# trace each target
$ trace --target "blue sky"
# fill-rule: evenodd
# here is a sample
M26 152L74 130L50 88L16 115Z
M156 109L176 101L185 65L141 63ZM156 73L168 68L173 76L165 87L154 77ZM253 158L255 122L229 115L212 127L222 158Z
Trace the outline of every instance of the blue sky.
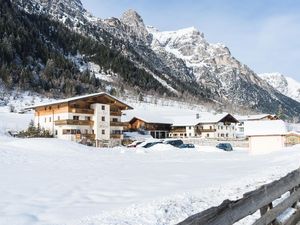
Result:
M82 0L86 9L99 18L120 17L125 10L130 9L134 9L143 17L145 24L153 26L163 31L168 30L175 30L181 28L194 26L205 34L206 39L211 43L221 42L228 46L234 56L258 73L267 72L279 72L292 77L300 81L300 1L294 0L247 0L172 0Z

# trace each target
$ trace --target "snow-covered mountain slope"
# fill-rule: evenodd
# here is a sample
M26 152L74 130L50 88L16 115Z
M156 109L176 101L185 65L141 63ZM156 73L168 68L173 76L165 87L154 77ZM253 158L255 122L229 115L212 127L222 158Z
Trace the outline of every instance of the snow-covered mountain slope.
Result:
M135 65L135 67L146 72L131 75L132 79L129 85L136 86L137 77L142 78L154 87L153 91L157 92L163 88L159 93L166 93L185 100L195 99L210 103L217 102L232 110L238 110L242 108L247 108L251 110L268 113L277 113L280 106L287 115L291 116L300 115L300 103L293 100L283 95L261 79L255 72L232 56L229 49L221 44L211 44L206 41L203 34L193 27L170 32L161 32L154 28L145 26L144 22L141 16L133 10L128 10L121 18L99 19L94 17L83 8L80 0L57 0L53 1L31 0L17 0L16 2L28 12L36 14L43 14L61 22L71 29L87 36L92 37L114 51L119 53ZM125 64L111 65L115 68L121 67ZM140 89L144 90L149 85L143 85ZM28 7L28 5L36 5L36 7ZM118 71L127 70L125 68Z
M264 74L259 74L260 77L266 81L276 89L283 94L300 102L300 82L297 81L292 78L288 77L285 76L279 73L262 73Z

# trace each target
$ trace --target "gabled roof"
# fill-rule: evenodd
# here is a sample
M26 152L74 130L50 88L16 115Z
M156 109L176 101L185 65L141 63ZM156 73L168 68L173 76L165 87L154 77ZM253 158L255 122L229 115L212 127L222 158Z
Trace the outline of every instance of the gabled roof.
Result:
M101 93L97 93L80 96L73 97L59 100L50 102L48 103L40 104L24 108L27 109L35 109L35 108L48 106L60 104L64 103L68 103L73 101L82 100L88 98L102 96L106 96L120 103L125 106L129 109L133 109L133 108L122 101L113 96L109 94L104 92L99 92Z
M177 117L173 117L173 125L171 126L176 127L182 127L191 126L195 126L197 125L199 120L195 118L197 117L195 116L179 116Z
M155 115L150 115L144 114L146 115L141 115L135 116L128 122L130 123L137 119L145 122L145 123L162 124L170 124L171 126L172 122L170 119L165 118Z
M245 136L260 136L279 135L284 135L287 133L287 129L285 124L284 121L280 120L264 120L262 121L246 121L244 126L245 132Z
M238 120L234 118L231 114L226 113L213 115L214 114L204 113L198 113L199 117L197 120L196 115L192 117L190 116L189 116L174 118L174 121L173 126L195 126L199 124L204 124L217 123L221 121L227 117L230 117L234 122L238 122Z
M267 117L276 117L276 115L268 114L257 114L255 115L247 115L243 116L237 115L236 118L240 121L242 122L245 121L260 120Z
M208 123L216 123L220 122L226 118L228 117L229 118L235 122L239 122L238 121L235 117L230 114L226 113L221 113L223 114L218 114L210 116L211 117L200 118L199 121L200 125L202 122L203 124Z

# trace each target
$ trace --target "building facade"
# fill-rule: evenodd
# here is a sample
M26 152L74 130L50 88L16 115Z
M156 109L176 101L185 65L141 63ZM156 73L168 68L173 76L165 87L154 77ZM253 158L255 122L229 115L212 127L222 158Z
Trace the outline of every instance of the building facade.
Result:
M35 125L50 132L55 137L61 139L85 143L91 143L96 146L113 146L121 144L123 137L123 129L126 124L122 123L121 120L122 110L132 109L131 107L121 101L110 95L105 93L97 93L94 94L71 98L35 106L29 108L35 109Z
M152 136L153 138L162 139L167 138L169 134L171 127L171 123L158 121L153 121L142 118L134 117L128 123L128 131L142 131L146 132Z
M252 115L240 116L236 116L236 117L239 121L239 122L236 127L236 136L239 138L245 138L245 125L244 127L245 122L250 121L263 121L272 120L276 120L280 119L275 115L267 114L258 114L256 115Z
M220 115L217 115L205 118L201 118L195 119L191 122L183 123L177 123L175 122L172 126L169 137L176 138L192 138L196 137L200 138L223 139L234 139L236 131L236 125L238 122L232 115L228 114L224 114Z
M284 121L280 120L263 120L259 121L249 121L245 122L245 134L248 139L249 143L249 149L251 153L258 154L262 154L271 152L276 151L282 149L285 145L285 138L287 131Z
M286 135L286 144L287 146L300 144L300 133L293 131L289 132Z

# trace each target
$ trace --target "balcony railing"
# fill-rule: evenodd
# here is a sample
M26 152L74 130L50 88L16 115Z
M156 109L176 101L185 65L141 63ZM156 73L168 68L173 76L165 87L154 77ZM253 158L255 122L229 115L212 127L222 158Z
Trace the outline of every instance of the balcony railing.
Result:
M95 134L76 134L76 139L79 140L86 138L87 139L91 140L95 140Z
M122 122L116 121L111 121L110 124L110 126L116 126L121 127L126 126L126 124Z
M94 121L88 120L73 120L70 119L66 120L59 120L55 121L55 125L73 125L92 126L94 123Z
M179 128L175 129L177 128L173 129L175 128L171 129L171 132L176 133L181 133L186 132L186 128Z
M112 139L123 139L123 135L121 134L111 134L110 137Z
M110 113L110 115L115 116L121 116L122 114L122 112L120 111L115 110L111 110Z
M200 133L203 132L216 132L216 129L212 128L213 129L207 128L208 129L203 128L200 128L196 129L196 132Z
M86 114L94 114L94 110L92 109L85 109L77 108L73 108L69 111L73 113Z

